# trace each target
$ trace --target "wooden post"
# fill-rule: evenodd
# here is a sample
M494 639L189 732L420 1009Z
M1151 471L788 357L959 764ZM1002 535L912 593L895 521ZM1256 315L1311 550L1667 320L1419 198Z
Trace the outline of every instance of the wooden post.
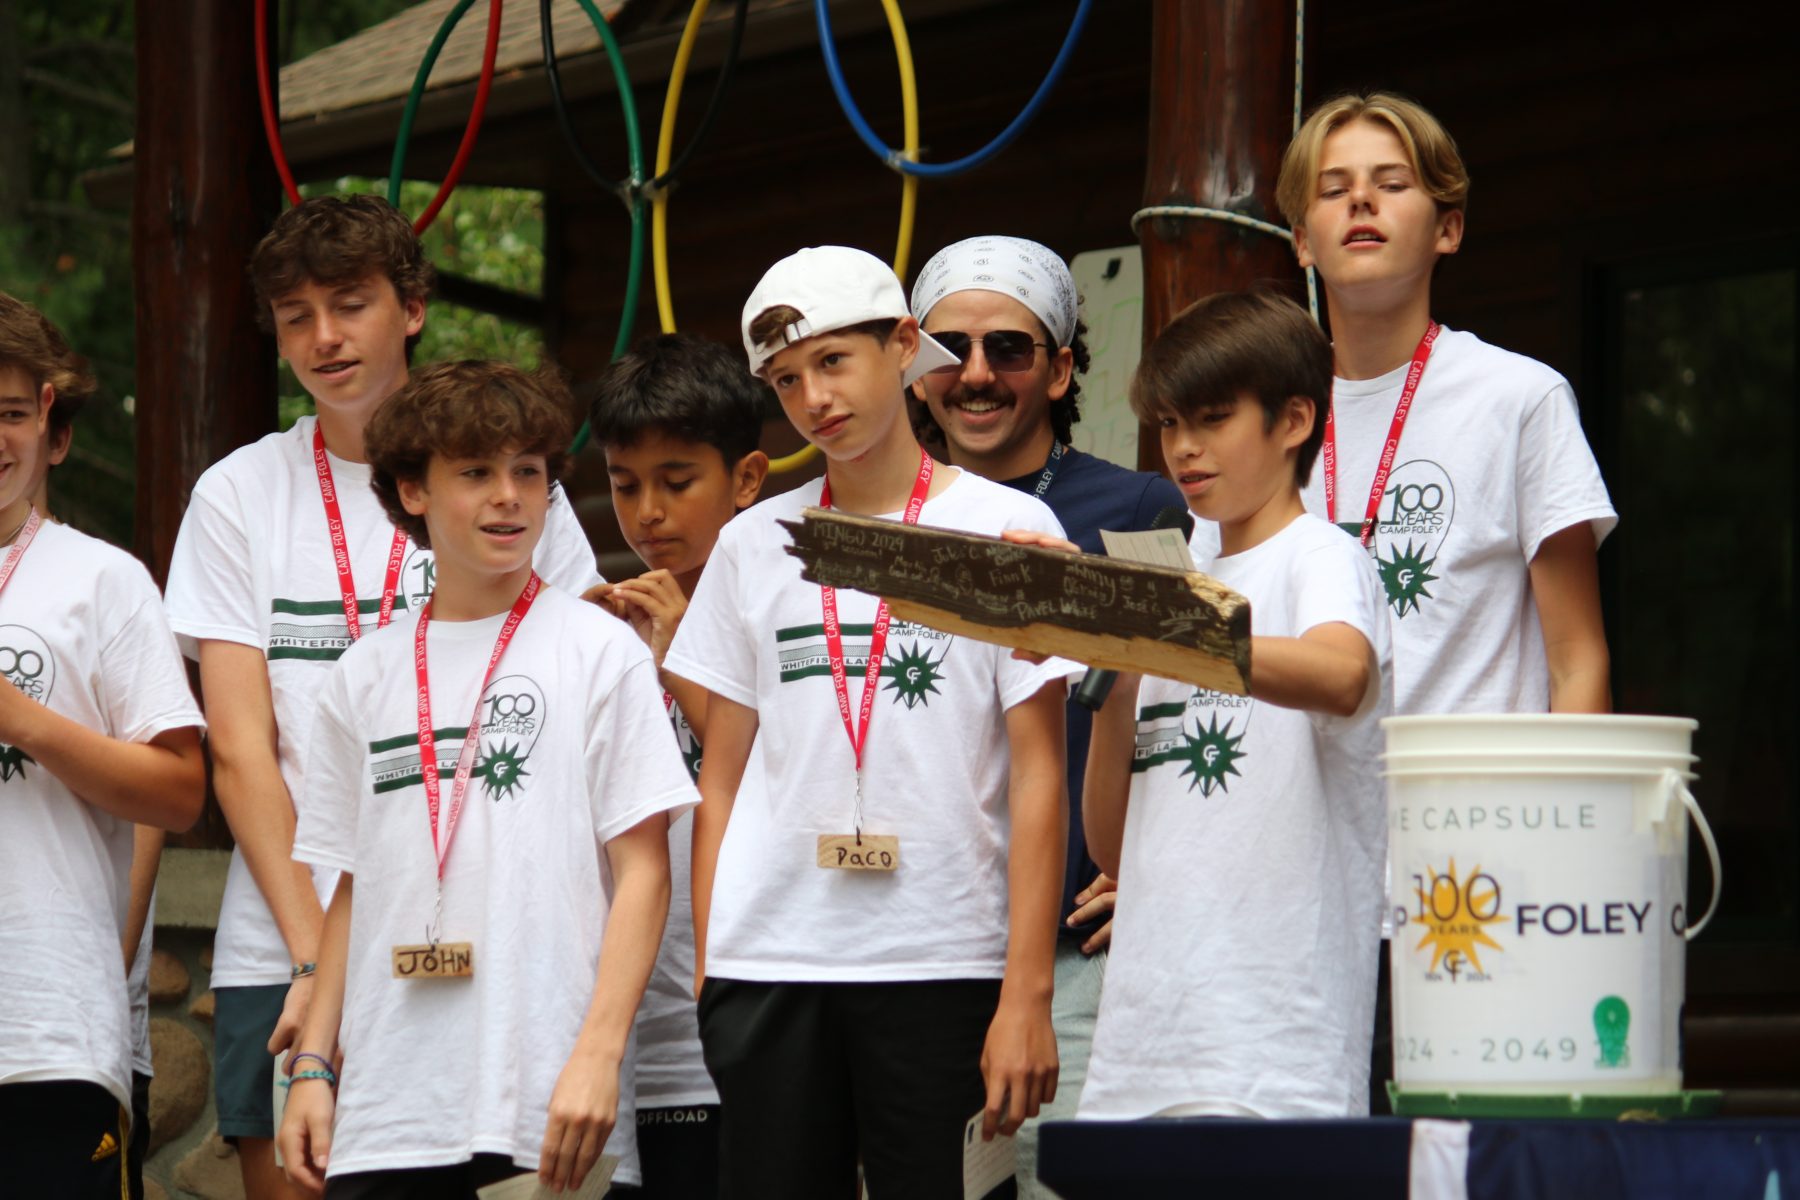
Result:
M136 415L137 463L135 549L162 583L188 496L197 476L218 458L276 428L275 361L271 339L257 327L246 269L249 254L278 211L280 191L261 126L255 73L253 7L249 0L136 0L137 112L134 158L133 248L136 307Z
M1295 12L1293 0L1157 0L1153 16L1150 130L1143 205L1192 205L1232 211L1284 226L1273 193L1281 157L1292 131ZM1287 242L1273 235L1213 219L1155 218L1139 225L1144 267L1144 336L1146 345L1187 304L1216 291L1241 289L1260 282L1294 283L1302 278ZM1164 468L1156 429L1140 430L1140 467L1158 472Z

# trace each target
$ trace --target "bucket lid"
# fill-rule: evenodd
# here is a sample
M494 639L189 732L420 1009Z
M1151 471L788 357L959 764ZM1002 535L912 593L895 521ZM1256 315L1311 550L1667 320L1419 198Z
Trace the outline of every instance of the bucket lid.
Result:
M1665 758L1671 766L1692 763L1691 740L1698 723L1690 718L1593 714L1460 714L1393 717L1382 720L1389 753L1516 755L1597 753L1645 755Z

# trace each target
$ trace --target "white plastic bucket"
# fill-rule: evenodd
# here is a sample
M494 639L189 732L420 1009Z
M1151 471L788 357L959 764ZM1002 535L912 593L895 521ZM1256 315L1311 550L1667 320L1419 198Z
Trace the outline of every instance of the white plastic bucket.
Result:
M1679 1019L1684 996L1685 943L1702 930L1716 906L1722 877L1714 840L1690 792L1693 721L1678 717L1523 715L1406 717L1386 719L1390 876L1395 928L1391 949L1395 1081L1399 1092L1543 1095L1679 1093ZM1712 867L1713 899L1698 921L1686 916L1687 820L1699 828Z

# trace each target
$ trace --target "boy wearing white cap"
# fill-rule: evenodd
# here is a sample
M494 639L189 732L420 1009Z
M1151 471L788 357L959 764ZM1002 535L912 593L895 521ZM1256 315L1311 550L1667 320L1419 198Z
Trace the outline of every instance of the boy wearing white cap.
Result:
M805 583L778 522L813 504L984 534L1061 528L1042 501L934 461L920 448L906 415L904 388L920 375L956 359L921 331L890 268L863 251L827 246L800 251L771 267L746 304L741 323L750 370L773 386L791 422L827 459L826 477L751 507L723 529L664 668L711 691L692 867L703 1051L722 1098L721 1161L725 1195L849 1196L860 1157L872 1197L960 1194L962 1126L981 1109L984 1135L1010 1133L1056 1093L1057 1059L1050 1018L1055 913L1066 832L1062 706L1068 663L1023 664L1002 649L897 620L874 597ZM759 739L761 786L738 787Z
M1074 281L1061 257L1043 244L1016 237L986 234L950 244L929 259L914 284L910 309L928 335L964 359L959 366L937 368L912 383L912 392L942 434L953 463L1046 501L1072 541L1087 553L1103 552L1100 532L1149 530L1162 510L1187 511L1181 492L1163 475L1130 470L1073 448L1073 425L1079 421L1079 372L1089 363ZM1060 1068L1059 1102L1046 1108L1042 1119L1073 1115L1085 1073L1099 1006L1116 886L1088 855L1081 814L1081 798L1093 713L1072 699L1067 706L1069 829L1056 947L1054 1017ZM1036 1121L1020 1130L1018 1180L1021 1196L1035 1193Z

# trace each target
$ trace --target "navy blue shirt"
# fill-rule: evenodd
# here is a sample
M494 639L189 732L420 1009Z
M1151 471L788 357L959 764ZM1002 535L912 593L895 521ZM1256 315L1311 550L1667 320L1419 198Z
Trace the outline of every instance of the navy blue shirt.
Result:
M1127 532L1149 530L1159 512L1171 506L1186 512L1185 498L1170 480L1157 474L1128 470L1109 461L1071 449L1065 450L1044 500L1054 512L1069 538L1087 553L1103 553L1100 531ZM1093 881L1100 871L1087 854L1081 804L1093 713L1071 700L1067 703L1067 761L1070 822L1061 913L1064 919L1075 910L1075 895ZM1024 476L1000 482L1034 495L1043 473L1041 468ZM1059 919L1059 935L1085 941L1098 923L1072 929Z

